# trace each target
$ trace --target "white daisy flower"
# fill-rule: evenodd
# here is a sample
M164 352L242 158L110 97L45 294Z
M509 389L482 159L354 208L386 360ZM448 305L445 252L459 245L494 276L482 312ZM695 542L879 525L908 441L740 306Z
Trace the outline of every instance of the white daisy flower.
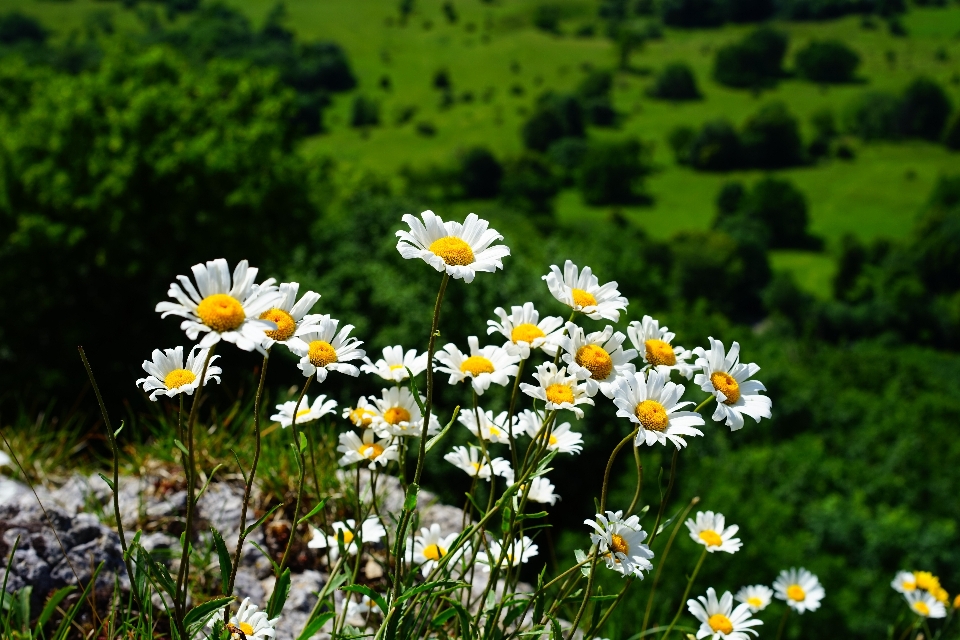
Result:
M890 586L896 591L903 594L914 591L918 588L916 577L913 572L899 571Z
M391 387L382 390L382 398L371 397L376 407L371 426L381 437L394 436L407 436L414 437L422 435L423 417L419 407L412 393L405 387ZM430 435L438 431L438 420L433 416L428 427Z
M697 374L694 381L702 390L713 394L717 399L717 406L713 415L714 421L724 421L734 432L744 426L743 414L749 415L759 422L760 418L770 418L772 403L770 398L758 393L766 390L761 382L749 379L761 369L755 364L740 364L739 359L740 345L734 341L726 354L723 343L710 337L710 351L697 347L693 352L698 356L695 365L703 371Z
M427 354L423 353L418 356L415 349L411 349L404 353L401 345L385 347L382 351L383 358L374 363L368 357L364 357L365 364L360 367L362 372L377 375L386 380L400 382L409 377L408 369L416 376L427 368Z
M627 418L639 427L635 441L635 446L659 444L666 444L668 440L678 449L687 445L683 436L703 436L702 432L694 427L704 425L704 419L696 412L682 411L683 407L693 404L692 402L678 402L684 391L684 387L668 381L656 370L649 372L645 380L642 372L622 377L615 386L613 400L618 409L617 416Z
M613 384L620 377L635 373L635 366L629 361L637 357L637 352L633 349L623 350L622 345L626 338L622 332L614 332L612 325L605 327L603 331L586 334L583 329L572 323L567 322L567 335L561 339L560 345L565 351L562 357L570 374L586 381L586 389L589 396L595 395L598 389L608 398L613 398Z
M508 412L502 412L495 417L492 411L483 412L481 408L476 412L469 410L459 413L457 420L475 436L489 442L510 445L510 429L507 425ZM516 428L518 419L514 415L513 421ZM478 416L480 425L478 429L477 420ZM514 433L518 433L515 428Z
M437 370L450 374L449 384L453 385L461 382L468 377L472 379L472 385L478 395L482 395L492 383L504 386L509 382L509 378L516 375L518 371L519 356L511 356L503 348L492 345L480 348L477 336L470 336L468 340L470 356L465 355L453 344L447 344L442 351L436 354L436 359L440 365Z
M534 376L540 384L536 385L521 383L519 388L527 395L544 401L546 410L551 411L563 409L573 411L578 418L583 418L583 410L576 406L582 404L594 405L594 401L588 393L586 383L580 383L577 376L567 374L566 367L557 368L552 362L546 362L537 367Z
M504 238L499 233L489 227L489 223L472 213L467 216L463 224L451 221L445 222L430 210L421 213L422 221L408 213L401 219L411 227L409 231L397 231L398 242L397 249L404 259L422 259L438 271L443 272L456 279L462 279L467 283L472 282L477 271L492 272L503 268L501 259L511 254L507 246L493 243Z
M535 502L554 505L559 498L555 491L555 487L550 480L543 476L538 476L531 481L529 490L527 494L528 500Z
M646 314L640 322L634 321L629 324L627 334L645 364L643 369L654 368L669 379L670 371L675 370L688 379L692 377L694 370L694 366L686 361L693 355L691 351L679 346L673 346L671 343L675 336L674 332L669 332L666 326L660 327L658 321Z
M489 573L493 564L498 562L498 566L519 566L538 554L538 547L528 536L523 536L521 540L516 539L505 545L495 540L490 541L488 547L490 551L481 551L477 553L477 562L479 566L485 573Z
M185 367L183 361L183 347L179 346L173 349L166 349L162 352L156 348L152 353L152 361L144 360L141 367L149 375L136 381L136 386L142 386L144 392L150 392L150 399L156 402L159 396L173 397L184 392L190 396L200 384L203 368L210 349L200 349L195 353L196 346L190 350ZM220 382L219 376L223 371L213 363L219 356L213 355L208 363L204 385L212 381Z
M236 614L231 616L226 626L232 638L251 640L262 640L275 637L275 628L280 618L268 619L266 612L258 611L258 607L249 603L250 598L245 598L241 603ZM222 620L221 615L213 615L208 619L206 626L212 629L217 620ZM207 637L213 639L212 635Z
M814 611L820 607L821 601L825 596L825 592L818 579L815 575L803 568L797 569L793 568L781 572L773 585L776 597L784 601L792 608L801 614L807 611Z
M735 596L736 600L749 606L750 610L755 613L763 610L770 604L774 591L765 585L752 585L742 587Z
M277 295L272 307L260 314L259 319L270 321L276 325L276 330L267 330L261 346L265 349L270 347L277 342L286 344L298 331L319 321L323 316L318 314L307 315L308 311L314 306L321 296L317 293L312 291L306 291L300 300L296 300L300 284L296 282L280 283Z
M387 533L377 516L371 516L362 522L359 532L357 530L356 521L352 519L332 523L333 535L326 535L320 530L311 526L312 537L308 542L308 548L330 548L330 561L335 561L339 554L339 535L343 538L344 548L346 555L355 556L358 552L360 544L374 544L380 542Z
M288 341L287 346L302 359L298 365L306 378L316 374L318 382L324 382L329 371L335 371L355 377L359 376L359 368L347 362L365 357L365 352L357 347L364 344L356 338L348 336L354 327L346 324L338 333L337 328L340 321L323 315L316 324L303 328L307 330Z
M407 561L421 565L421 573L425 578L433 570L440 559L447 555L459 533L452 533L446 536L442 535L440 525L435 523L429 528L421 528L421 534L414 537L412 541L408 539L406 549Z
M737 552L742 546L740 539L734 537L740 528L736 524L725 528L725 518L721 513L708 512L697 512L696 519L690 518L685 523L689 530L691 538L696 542L703 545L708 552L722 551L732 554Z
M468 448L463 446L455 446L452 451L445 455L444 459L465 472L470 476L489 481L495 476L512 477L513 471L509 462L500 457L494 458L488 462L483 457L481 450L477 447L472 446Z
M360 428L370 427L377 416L377 412L376 405L372 403L365 397L361 397L358 401L356 407L348 407L343 409L342 417L349 420L355 426Z
M566 260L562 274L556 265L551 266L551 272L541 278L546 281L551 293L558 301L595 320L605 319L614 322L619 322L620 311L625 311L629 301L620 295L615 280L601 286L597 278L587 265L581 272L572 261Z
M597 552L604 558L607 568L617 571L624 576L633 575L642 579L644 571L650 571L652 567L651 560L655 555L644 542L648 534L641 528L638 516L634 515L624 520L622 511L613 512L607 511L606 515L596 514L596 520L587 520L583 522L595 530L590 535L592 543L597 546Z
M367 595L363 594L357 594L360 598L360 602L355 602L351 599L347 604L347 611L346 618L348 623L361 627L365 625L367 621L367 617L372 613L376 614L381 613L379 607L374 600Z
M697 639L708 638L712 640L748 640L750 635L758 636L758 632L751 627L762 625L762 620L752 618L751 606L745 603L733 608L733 597L730 592L725 592L718 601L716 591L712 587L707 589L707 597L699 596L699 602L693 599L687 600L688 611L700 621L701 625L696 635Z
M541 319L532 302L528 302L521 306L512 306L510 316L501 306L494 310L500 321L488 320L488 334L501 333L507 340L502 347L511 355L518 355L525 360L530 357L531 350L540 348L552 357L556 354L558 337L562 336L563 318L551 316Z
M245 351L264 350L261 346L266 331L276 331L278 327L274 322L260 319L260 315L275 305L278 295L274 280L270 279L258 286L254 282L258 269L249 267L247 260L240 261L231 277L226 259L219 259L192 266L192 270L196 283L196 288L188 276L178 275L179 284L172 282L167 294L178 302L159 302L155 309L164 318L172 314L186 319L179 326L192 341L205 332L198 346L207 349L221 340L232 343Z
M374 470L378 463L385 467L388 462L399 458L398 447L388 439L375 440L375 435L373 429L365 429L360 439L355 432L350 431L339 434L339 445L337 450L343 454L338 463L342 466L347 466L357 462L370 460L369 469Z
M921 590L912 591L903 594L912 611L923 618L944 618L946 615L946 609L943 603L939 602L931 593Z
M299 409L296 414L296 421L298 425L316 420L326 415L334 414L338 403L334 400L327 400L327 395L319 395L311 406L308 396L304 395ZM298 402L295 399L276 406L277 413L269 419L280 423L284 429L293 423L293 414Z
M550 433L547 449L551 451L558 451L562 453L578 454L582 449L582 434L571 431L571 423L565 422L554 426ZM542 420L532 411L526 410L518 416L518 425L533 439L543 438L544 432Z

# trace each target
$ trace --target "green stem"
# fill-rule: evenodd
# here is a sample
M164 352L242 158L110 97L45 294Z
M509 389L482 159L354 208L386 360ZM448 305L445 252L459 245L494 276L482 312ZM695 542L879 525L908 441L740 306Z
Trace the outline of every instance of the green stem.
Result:
M651 545L657 536L660 523L662 519L667 502L668 503L674 484L677 473L677 468L679 449L675 449L672 459L671 474L666 493L664 495L659 506L658 513L651 535L648 545Z
M682 597L677 611L670 625L661 640L667 640L670 634L680 617L683 611L693 583L696 578L708 552L705 547L697 564L693 573L688 580L684 593Z
M636 466L637 474L637 483L633 499L625 514L629 515L633 512L639 500L642 491L643 479L643 469L638 447L634 447L633 450Z
M520 381L526 360L521 360L518 366L518 371L516 375L510 400L506 426L508 431L508 435L510 442L511 455L513 468L515 472L519 471L517 466L518 460L513 425L513 419Z
M300 405L314 377L310 376L306 381L301 391L294 409L291 425L297 454L299 461L299 469L297 489L297 494L290 532L285 549L277 570L277 579L281 576L286 565L297 529L297 522L301 505L306 467L302 448L300 444L299 432L296 422Z
M792 609L788 606L784 612L779 625L776 640L781 640L783 636L786 626L787 621L791 610Z
M641 634L646 632L651 614L654 597L665 563L681 525L685 520L690 511L699 501L699 497L696 497L691 500L686 509L677 522L659 561L657 570L654 576L650 593L648 599L641 629Z

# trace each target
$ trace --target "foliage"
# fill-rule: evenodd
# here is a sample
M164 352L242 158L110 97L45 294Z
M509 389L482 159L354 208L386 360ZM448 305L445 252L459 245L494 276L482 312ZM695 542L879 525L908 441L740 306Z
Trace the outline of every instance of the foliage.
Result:
M551 166L539 153L527 152L505 162L504 175L501 181L501 198L506 205L521 211L536 214L552 213L552 201L559 191L560 183Z
M805 196L789 181L767 177L758 181L749 192L739 183L727 183L721 190L717 198L718 214L713 226L745 240L752 240L771 248L809 248L816 245L808 235L808 208Z
M379 103L374 99L361 95L356 95L352 103L350 122L351 126L360 128L380 125L380 110Z
M461 168L460 181L465 197L471 199L476 198L480 199L496 197L499 193L501 180L503 176L503 167L493 154L486 147L473 147L465 152L461 160Z
M797 71L800 76L812 81L820 83L845 83L854 80L856 71L861 61L860 55L841 41L835 40L814 40L796 53L794 60Z
M695 137L691 140L689 148L685 156L694 168L711 171L729 171L740 167L742 163L742 147L739 135L731 123L723 119L705 123Z
M574 95L564 94L546 93L539 98L534 112L524 124L521 132L524 144L529 149L542 152L559 139L566 137L582 137L584 133L584 123L583 110L579 100Z
M579 85L576 92L582 103L585 116L590 123L599 126L612 126L616 119L616 113L612 105L611 94L613 83L613 73L608 70L591 70Z
M845 130L866 140L893 139L900 137L900 101L897 96L889 92L873 90L863 93L848 104L844 116L844 126Z
M738 88L759 88L774 84L783 74L782 65L788 44L788 38L786 34L768 27L761 27L744 36L740 41L728 44L718 49L714 60L713 75L716 81L725 85Z
M672 26L688 28L697 27L712 27L722 25L727 20L726 5L719 0L660 0L661 14L664 23Z
M636 202L639 196L641 181L651 171L650 152L638 140L626 140L621 142L594 142L589 145L579 170L579 187L585 201L593 205L626 204Z
M948 95L938 83L928 78L920 77L911 82L905 89L902 95L900 105L900 128L904 136L921 138L934 141L939 140L952 110L951 102Z
M650 95L654 97L671 100L696 100L702 97L697 85L694 73L690 65L684 62L675 62L667 65L660 71L650 91Z
M804 162L803 142L800 136L799 123L783 102L773 102L762 107L745 121L741 135L744 161L747 166L765 169L773 169L799 165Z

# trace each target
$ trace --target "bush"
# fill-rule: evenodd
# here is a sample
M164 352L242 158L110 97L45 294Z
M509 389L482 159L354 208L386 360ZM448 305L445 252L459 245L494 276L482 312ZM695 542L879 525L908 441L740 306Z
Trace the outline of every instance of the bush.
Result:
M728 14L728 19L736 23L759 22L767 19L771 17L775 11L774 0L728 0L727 4Z
M637 201L643 177L650 172L650 164L647 155L648 151L637 139L618 142L595 142L590 145L579 170L579 186L585 202L592 205L629 204Z
M718 82L727 86L742 88L749 87L757 88L772 85L782 74L782 65L788 42L787 34L766 27L762 27L750 33L738 42L729 44L719 49L715 58L713 75Z
M551 145L547 151L547 158L559 171L564 184L571 184L587 153L589 146L588 142L582 138L562 138Z
M687 62L674 62L665 66L658 75L649 94L655 97L671 100L695 100L702 97L698 89L693 71Z
M351 113L350 126L357 128L376 126L380 124L380 110L379 103L373 99L359 95L354 98L351 109Z
M930 79L921 77L916 79L909 84L903 93L900 104L900 129L903 135L922 138L928 140L939 141L952 108L950 100L947 94L939 84Z
M48 34L45 28L35 18L24 15L18 12L13 12L0 16L0 45L12 45L23 43L43 44L46 40Z
M742 162L742 151L740 139L735 129L727 120L720 119L705 124L697 134L690 144L688 158L690 165L697 169L717 171L729 171L740 167Z
M809 220L807 203L804 194L788 181L768 177L757 182L749 193L742 199L739 214L749 220L754 220L762 224L767 229L770 248L810 248L811 242L807 229Z
M668 142L674 154L676 162L682 165L691 163L690 156L692 145L698 134L697 130L692 127L685 125L681 125L672 129L668 135Z
M865 140L895 139L901 136L900 126L901 122L901 106L899 98L892 93L880 91L868 91L855 98L848 106L844 115L844 129L849 133L856 135Z
M560 7L552 4L537 5L534 13L533 22L535 27L541 30L549 33L558 34L561 15Z
M503 167L493 154L487 149L483 147L475 147L468 150L463 156L461 162L460 181L465 197L473 199L483 199L496 197L500 190L500 184L503 174Z
M697 27L712 27L722 25L727 19L726 3L721 0L661 0L661 16L665 24L673 26L686 28Z
M764 106L746 121L741 136L744 160L747 166L765 169L774 169L802 164L804 160L803 144L800 135L799 122L788 110L783 102L775 102Z
M529 213L552 213L552 202L559 190L561 184L548 163L538 154L527 152L505 163L503 178L501 182L501 197L505 204Z
M960 150L960 111L958 111L950 121L946 127L944 135L944 143L947 148L956 151Z
M542 152L547 150L553 142L565 137L584 137L583 110L579 100L572 95L548 93L541 97L534 112L524 124L521 133L525 146L529 149Z
M612 71L604 69L596 69L590 71L579 84L576 93L581 99L586 100L601 98L609 98L610 96L613 84L613 75Z
M862 60L859 55L842 42L834 40L820 41L813 40L795 55L795 66L799 75L811 81L822 83L840 83L851 82L854 78L856 70Z
M826 20L850 14L872 10L872 2L864 0L784 0L781 5L780 12L783 17L792 20Z

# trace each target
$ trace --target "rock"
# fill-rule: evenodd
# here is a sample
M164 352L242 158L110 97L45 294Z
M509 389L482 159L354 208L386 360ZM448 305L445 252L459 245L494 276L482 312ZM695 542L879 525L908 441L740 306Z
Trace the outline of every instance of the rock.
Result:
M293 640L297 638L303 629L317 601L317 594L323 587L326 582L326 576L317 571L307 570L302 573L292 575L290 591L281 614L281 618L276 629L276 635L275 640ZM262 581L266 593L272 593L274 579L271 577ZM314 638L320 638L318 633Z

